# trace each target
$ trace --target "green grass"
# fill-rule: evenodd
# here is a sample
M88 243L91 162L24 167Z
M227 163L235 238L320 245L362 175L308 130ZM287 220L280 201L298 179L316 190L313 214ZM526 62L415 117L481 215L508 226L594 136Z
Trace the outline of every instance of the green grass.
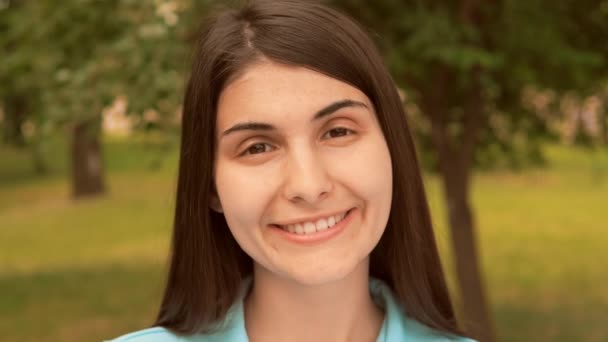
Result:
M546 151L552 165L546 169L529 170L522 173L497 172L478 175L474 178L473 205L476 212L478 237L487 288L501 341L608 341L608 334L604 327L608 312L608 293L604 286L608 281L604 258L608 237L606 214L608 198L608 151L591 152L554 146ZM429 183L430 200L438 230L443 254L449 257L449 245L438 183L434 178Z
M138 139L132 141L106 141L105 148L108 171L109 194L103 198L75 202L70 199L66 171L65 144L59 140L52 143L51 174L41 178L30 171L29 158L21 152L3 148L0 155L0 341L68 341L101 340L150 325L161 295L171 224L174 195L176 154L170 151L158 164L157 157L158 146ZM501 341L607 341L605 320L608 316L608 273L605 268L604 251L608 245L608 233L605 215L608 197L608 151L591 152L562 147L552 147L546 151L552 166L518 173L498 172L475 175L473 200L478 226L478 237L488 293ZM450 271L450 249L438 179L428 176L427 185L442 254Z

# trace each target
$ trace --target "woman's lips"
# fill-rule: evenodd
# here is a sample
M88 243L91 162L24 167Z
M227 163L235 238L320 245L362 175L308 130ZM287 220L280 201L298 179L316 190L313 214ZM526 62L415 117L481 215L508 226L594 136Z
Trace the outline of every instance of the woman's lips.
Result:
M280 228L291 233L300 234L311 234L325 230L331 228L345 218L345 217L352 208L351 209L342 211L341 213L318 218L314 220L301 221L296 223L285 225L274 225Z
M356 207L348 210L344 218L333 226L321 231L317 231L313 233L298 234L287 231L276 225L271 225L274 231L287 240L296 243L302 243L304 244L321 242L330 239L343 231L350 224L357 213Z

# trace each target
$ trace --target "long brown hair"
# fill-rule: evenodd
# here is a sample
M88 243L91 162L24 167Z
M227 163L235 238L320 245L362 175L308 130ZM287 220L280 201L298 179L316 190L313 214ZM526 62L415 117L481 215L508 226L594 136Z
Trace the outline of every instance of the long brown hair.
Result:
M392 206L386 230L379 243L371 253L370 275L383 280L392 290L408 316L443 333L460 334L450 300L436 246L428 207L415 150L403 106L394 83L374 44L362 29L348 17L323 5L307 1L264 1L250 1L240 9L224 10L211 18L200 34L184 101L178 185L170 268L161 307L155 325L165 327L178 334L191 334L210 331L223 320L236 298L242 280L252 273L252 260L243 251L232 236L223 215L210 209L211 196L214 192L213 167L216 146L215 135L217 102L221 91L248 65L262 58L281 64L306 67L354 86L367 95L373 103L392 158L393 188Z

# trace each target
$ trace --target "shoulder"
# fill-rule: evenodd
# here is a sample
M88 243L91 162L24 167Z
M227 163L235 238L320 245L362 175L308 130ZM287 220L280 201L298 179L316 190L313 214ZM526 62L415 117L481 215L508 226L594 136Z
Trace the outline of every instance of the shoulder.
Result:
M188 339L183 337L178 336L174 334L170 331L164 328L160 327L155 327L153 328L145 329L133 332L105 342L165 342L184 341L188 341Z
M438 331L410 317L396 299L390 287L380 280L373 278L370 282L370 289L375 298L385 310L386 316L379 340L384 342L404 340L426 342L477 342L468 338Z

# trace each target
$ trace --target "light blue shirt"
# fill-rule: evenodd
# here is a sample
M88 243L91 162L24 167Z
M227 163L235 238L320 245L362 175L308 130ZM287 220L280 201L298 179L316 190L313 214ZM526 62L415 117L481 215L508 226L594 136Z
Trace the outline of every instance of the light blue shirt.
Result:
M473 340L457 336L448 337L406 316L395 300L393 293L385 283L378 279L370 278L370 292L374 300L385 309L385 318L376 342L416 341L427 342L473 342ZM228 313L221 328L213 333L188 336L178 336L163 327L156 327L138 331L117 338L112 342L223 342L249 342L245 327L243 304L243 298L250 285L249 279L242 288L239 298Z

